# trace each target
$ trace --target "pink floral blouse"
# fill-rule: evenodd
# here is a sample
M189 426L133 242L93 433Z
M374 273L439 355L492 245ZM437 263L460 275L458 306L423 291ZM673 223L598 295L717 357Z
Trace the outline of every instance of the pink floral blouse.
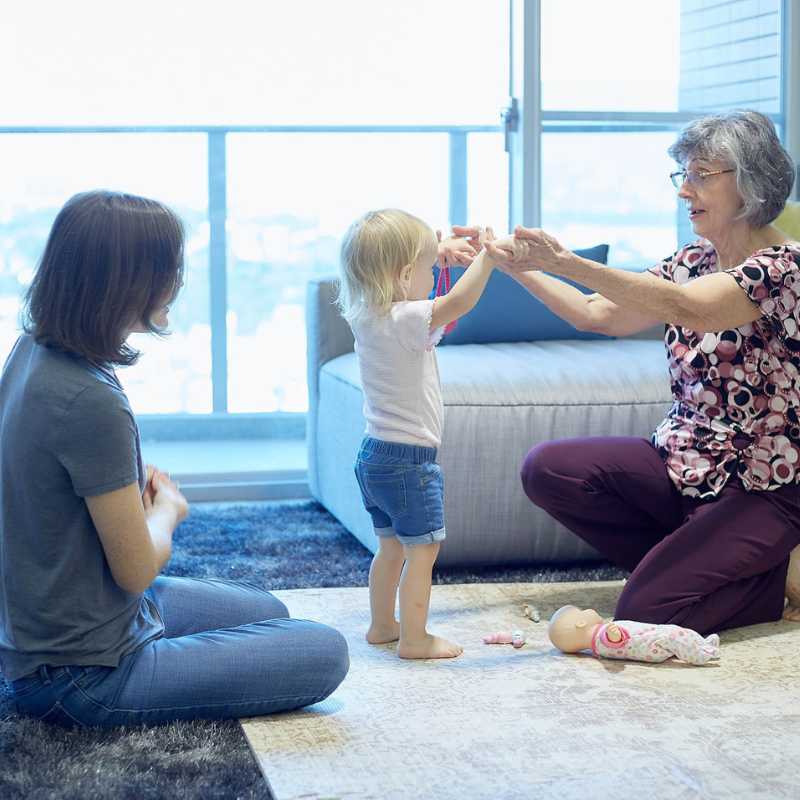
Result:
M665 338L674 402L667 416L653 434L652 441L664 459L669 476L683 495L702 498L716 497L731 475L737 475L746 490L769 490L800 482L800 245L794 244L758 250L740 265L726 270L763 312L761 319L732 330L702 333L668 323ZM711 244L700 239L649 270L656 275L679 284L716 271L716 253Z

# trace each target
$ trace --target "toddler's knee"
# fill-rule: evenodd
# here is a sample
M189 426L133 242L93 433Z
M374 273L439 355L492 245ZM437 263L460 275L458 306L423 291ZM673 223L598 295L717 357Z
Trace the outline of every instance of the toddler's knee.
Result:
M374 557L386 562L401 562L405 559L404 548L402 544L393 536L377 536L378 546Z
M405 561L410 565L419 564L424 566L434 564L437 558L441 547L440 542L424 542L417 544L405 545L403 555Z

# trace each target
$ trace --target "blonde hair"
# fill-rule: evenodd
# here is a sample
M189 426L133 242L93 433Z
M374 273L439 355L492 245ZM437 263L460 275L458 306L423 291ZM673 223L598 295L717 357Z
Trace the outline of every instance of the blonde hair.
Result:
M400 209L382 209L367 213L353 223L348 230L342 243L340 265L341 276L337 303L345 319L351 321L367 310L378 315L388 313L397 291L402 269L416 262L427 248L436 248L436 237L432 229L422 220Z

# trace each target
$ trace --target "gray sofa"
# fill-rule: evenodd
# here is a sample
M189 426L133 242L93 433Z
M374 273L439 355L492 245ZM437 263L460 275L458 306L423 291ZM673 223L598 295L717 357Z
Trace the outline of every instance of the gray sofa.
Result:
M438 459L445 477L445 512L447 535L437 562L442 565L479 565L574 561L595 558L597 553L526 499L519 480L519 466L531 445L551 439L593 435L648 436L670 406L670 392L662 334L660 329L627 339L578 339L441 346L437 349L445 409L444 436ZM352 466L364 429L362 392L351 332L334 305L337 284L333 278L308 284L306 310L309 404L307 429L309 482L312 495L373 553L376 543L368 514L363 509Z

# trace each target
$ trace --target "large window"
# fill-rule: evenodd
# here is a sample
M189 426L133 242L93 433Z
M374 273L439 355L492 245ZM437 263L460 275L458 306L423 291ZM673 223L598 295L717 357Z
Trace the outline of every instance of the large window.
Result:
M697 114L743 106L760 108L786 129L785 12L791 0L618 0L512 0L489 4L476 0L410 0L401 4L354 0L278 3L142 0L124 10L99 0L63 4L34 0L4 12L0 41L0 69L5 77L0 93L0 358L17 336L19 303L57 210L73 192L101 186L151 195L172 204L187 223L187 282L173 313L173 334L165 342L142 336L135 342L146 354L138 366L120 372L138 414L177 429L204 420L300 420L306 408L304 298L307 279L336 273L340 238L350 221L368 208L399 205L445 230L453 222L542 224L571 248L609 242L611 264L645 268L692 235L666 174L673 168L665 151L679 128ZM537 90L526 94L524 139L514 140L514 114L505 131L499 123L517 72ZM537 188L520 202L514 181ZM516 161L520 140L526 164Z
M684 210L666 176L674 167L666 153L679 128L694 116L737 108L754 108L772 116L781 130L784 124L783 47L783 3L779 0L665 0L656 4L627 0L600 4L585 0L541 2L541 224L573 247L609 242L611 264L642 269L662 258L693 236Z
M167 341L136 337L145 358L120 374L138 414L301 414L306 410L304 300L307 279L336 273L340 238L350 221L371 207L396 206L408 209L441 229L470 218L507 219L507 170L499 113L508 96L508 4L487 5L479 0L410 0L399 5L360 1L275 3L142 0L124 11L99 0L81 0L69 6L34 0L5 13L0 69L8 77L0 91L0 169L4 182L0 213L0 351L4 356L15 338L20 294L29 280L56 211L73 192L100 186L154 196L174 206L188 224L186 288L173 312L173 333Z
M37 133L0 135L0 173L4 187L0 195L0 350L3 360L18 334L19 296L30 281L57 209L73 194L94 187L112 188L154 196L173 206L186 223L186 288L171 313L173 333L167 342L143 336L132 341L148 350L147 367L123 371L132 404L141 412L211 411L210 363L208 341L208 226L205 166L207 161L205 136L194 134L158 134Z
M656 3L637 0L617 0L613 3L599 3L588 0L544 0L541 4L541 53L542 107L544 111L599 112L645 112L678 110L678 95L680 52L680 22L681 0L660 0Z
M390 133L268 134L231 134L228 141L228 294L229 410L234 411L302 411L306 409L303 307L307 279L336 274L339 239L352 220L369 209L396 205L444 227L448 221L449 135L440 133L420 134Z

